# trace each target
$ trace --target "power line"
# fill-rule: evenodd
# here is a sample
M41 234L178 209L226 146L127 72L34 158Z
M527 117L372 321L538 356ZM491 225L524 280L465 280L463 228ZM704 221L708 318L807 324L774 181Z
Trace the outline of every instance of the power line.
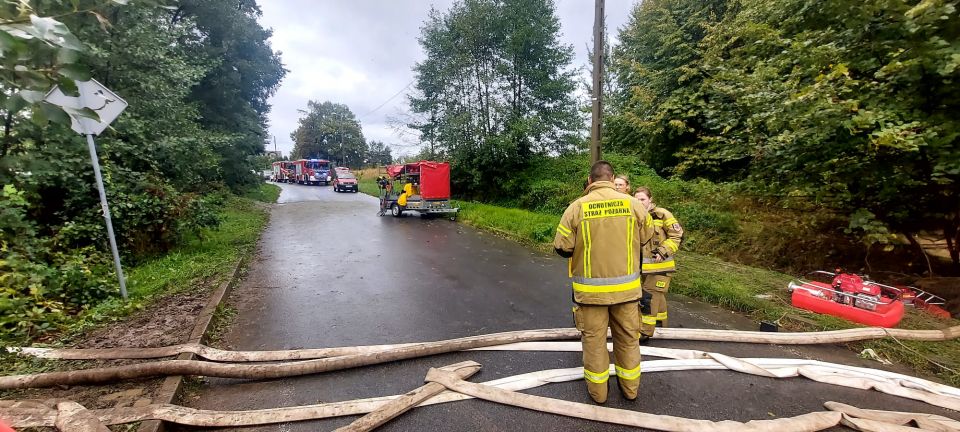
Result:
M402 93L410 87L415 81L415 79L413 79L400 90L378 106L372 110L360 116L360 119L366 118L368 115L372 114L380 109L384 106Z

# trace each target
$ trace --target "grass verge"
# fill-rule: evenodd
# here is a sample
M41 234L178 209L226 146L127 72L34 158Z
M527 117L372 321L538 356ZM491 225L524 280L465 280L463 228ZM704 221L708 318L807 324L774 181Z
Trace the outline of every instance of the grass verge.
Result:
M190 288L192 282L199 280L212 281L214 286L230 275L234 265L240 257L248 254L252 251L261 232L267 221L267 211L248 198L231 197L227 201L221 213L222 222L218 229L206 231L203 235L190 241L160 258L139 265L129 271L128 284L131 300L145 299L159 294L167 294ZM99 306L91 311L98 311Z
M478 228L493 232L528 246L544 251L552 251L552 246L548 243L552 241L556 227L559 223L560 217L553 215L466 201L457 201L453 204L461 208L457 217L459 221Z
M777 321L785 330L806 331L834 330L859 327L858 325L835 317L808 312L791 306L786 287L792 276L779 272L730 263L705 255L684 251L678 257L679 270L671 286L672 292L692 297L749 315L758 320ZM459 201L455 204L460 207L459 221L503 236L542 251L552 251L551 241L560 216L517 209L464 201ZM849 348L858 352L868 348L872 349L882 357L910 366L923 375L934 376L953 386L960 386L960 341L926 342L885 339L849 344ZM946 320L910 310L898 327L908 329L937 329L960 324L959 320ZM363 179L360 186L360 191L377 197L377 188L373 179Z
M358 176L358 186L360 192L376 197L378 197L379 190L376 181L376 171L364 170L362 176Z
M230 276L238 259L253 252L258 238L268 219L268 211L260 204L249 198L230 196L220 213L222 223L216 230L205 230L201 236L192 239L165 255L126 269L129 300L125 301L118 298L108 300L75 317L49 345L60 346L67 344L87 331L102 325L119 320L135 311L147 308L162 297L193 290L211 289ZM0 371L7 373L25 373L37 370L38 363L0 355Z
M250 190L243 194L243 197L249 199L266 203L276 203L282 189L274 183L262 182L257 187Z

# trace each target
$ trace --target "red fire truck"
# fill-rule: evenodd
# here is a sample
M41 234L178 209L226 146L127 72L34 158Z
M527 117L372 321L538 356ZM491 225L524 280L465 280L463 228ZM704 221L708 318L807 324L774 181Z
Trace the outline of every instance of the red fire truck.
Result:
M331 169L331 165L330 161L322 159L301 159L294 162L296 167L295 174L296 182L300 184L320 184L329 185L332 180Z
M292 183L295 179L295 167L294 162L288 161L277 161L272 163L272 171L271 180L275 182L287 182Z

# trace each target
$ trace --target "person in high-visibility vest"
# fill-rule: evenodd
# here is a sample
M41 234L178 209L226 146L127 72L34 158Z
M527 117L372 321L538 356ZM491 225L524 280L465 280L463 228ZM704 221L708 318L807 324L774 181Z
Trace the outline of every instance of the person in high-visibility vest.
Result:
M632 400L638 396L640 372L639 330L640 320L638 302L641 296L641 276L639 272L643 249L653 236L652 220L639 201L614 189L612 167L608 162L599 161L592 166L588 185L583 196L571 203L564 213L557 228L553 245L558 254L569 259L568 266L569 275L572 279L574 321L582 336L584 375L588 392L594 401L602 404L607 400L610 361L606 343L608 326L612 333L615 370L619 387L625 398Z
M645 187L638 187L635 193L635 198L639 200L652 217L655 235L645 250L642 267L643 291L650 294L649 311L641 309L641 330L640 339L644 342L653 336L657 326L666 327L668 318L666 297L673 274L676 270L675 257L681 245L683 234L683 229L671 212L655 204L650 189Z

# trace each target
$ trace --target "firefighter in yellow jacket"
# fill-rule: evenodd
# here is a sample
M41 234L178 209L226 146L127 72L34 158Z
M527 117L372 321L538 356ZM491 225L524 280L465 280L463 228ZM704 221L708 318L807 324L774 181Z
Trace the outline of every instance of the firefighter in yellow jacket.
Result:
M641 276L639 271L643 248L653 235L652 222L647 212L638 201L614 190L612 166L604 161L599 161L592 166L588 185L583 196L571 203L562 216L554 241L554 247L558 254L569 259L569 275L572 279L575 324L582 334L584 374L589 394L598 403L604 403L607 397L610 361L606 343L607 327L612 331L615 370L618 384L625 398L632 400L638 395L640 372L640 357L638 335L640 322L638 302L641 296Z
M674 258L681 245L683 233L682 227L672 213L654 203L652 195L649 189L645 187L638 187L635 196L652 216L655 235L644 251L644 257L642 266L643 280L643 290L651 295L649 311L642 311L642 322L640 339L644 341L652 337L657 326L666 327L668 317L666 295L671 281L672 275L676 270Z

